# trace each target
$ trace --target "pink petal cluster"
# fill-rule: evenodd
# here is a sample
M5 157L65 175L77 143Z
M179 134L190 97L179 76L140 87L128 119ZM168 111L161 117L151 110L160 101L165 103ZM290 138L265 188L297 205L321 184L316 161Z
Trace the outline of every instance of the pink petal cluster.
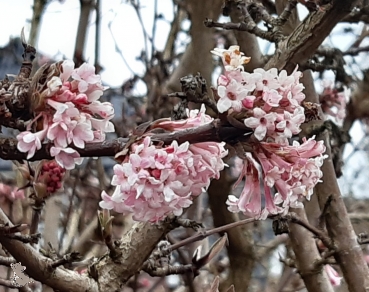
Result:
M345 87L343 91L339 92L338 90L334 88L332 82L324 82L323 84L324 88L323 92L319 97L321 107L324 113L331 116L335 118L336 122L342 122L346 115L346 104L350 96L350 90Z
M114 166L114 175L112 179L112 185L117 187L111 197L103 190L100 208L111 209L120 213L133 213L133 220L155 222L163 219L170 214L178 216L182 214L183 210L191 205L194 197L198 196L207 189L212 178L218 178L225 165L222 160L227 154L223 143L209 142L190 144L186 142L179 145L175 140L170 145L160 146L154 145L150 137L146 136L141 143L132 145L130 151L122 163ZM206 116L203 108L199 111L190 111L187 121L163 121L157 125L167 129L198 126L211 121L210 117Z
M38 111L36 107L35 118L29 126L28 130L17 135L18 143L17 147L19 151L28 153L27 159L33 157L34 153L42 147L42 142L48 141L53 143L50 152L60 166L66 169L73 169L75 165L82 163L82 159L77 151L69 146L73 145L82 149L85 147L85 143L98 142L105 140L105 133L114 131L113 125L109 120L113 118L114 114L114 110L111 103L97 101L103 93L104 87L102 86L100 76L95 74L95 67L85 63L75 70L73 61L64 61L61 65L61 72L59 76L53 76L47 83L47 88L40 94L44 103ZM38 126L42 123L42 128L37 132L30 131L32 125Z
M229 210L233 212L242 212L248 216L264 219L270 214L287 213L289 207L302 207L301 200L305 198L310 199L314 187L320 180L322 176L321 168L324 158L325 147L322 141L316 142L313 137L308 140L304 139L302 144L295 142L290 147L289 139L300 132L300 126L305 120L304 108L300 104L306 98L302 91L304 87L299 80L302 74L297 69L289 76L285 70L279 72L275 67L267 71L263 69L255 69L252 73L244 72L243 67L239 66L240 54L234 54L232 46L227 52L222 53L230 59L225 68L225 72L218 80L218 94L220 98L217 103L218 110L222 113L231 110L245 113L244 125L253 130L254 142L251 138L252 153L246 153L243 162L241 173L236 185L245 179L244 187L239 197L232 195L227 200Z
M302 207L301 200L305 198L309 200L313 192L314 186L320 181L322 174L320 168L323 164L325 147L322 141L316 142L313 137L308 140L304 139L302 144L295 142L290 146L282 146L276 143L269 143L263 142L259 144L253 153L247 153L244 162L242 171L236 185L243 179L245 179L245 184L243 189L239 198L231 194L227 201L228 209L233 212L242 212L247 216L264 219L271 214L273 215L288 212L289 207ZM264 200L262 198L262 189L264 193ZM261 207L264 201L264 208ZM261 172L258 170L261 166Z
M325 265L324 268L333 287L335 287L340 286L342 278L343 277L340 277L337 271L330 265Z
M0 201L2 201L2 198L6 198L11 201L13 201L17 199L23 199L25 198L25 194L24 190L20 190L15 187L2 183L0 183Z
M245 125L254 130L254 135L260 142L268 138L288 144L287 139L300 132L300 125L305 121L304 108L300 105L306 96L301 91L305 88L299 81L302 74L296 70L290 75L283 69L279 74L277 69L273 68L267 71L263 69L255 69L253 73L244 72L242 66L235 66L231 68L225 66L225 75L221 75L218 80L218 86L217 93L220 98L217 103L217 107L220 113L226 112L230 109L237 111L244 111L247 117L244 121ZM232 58L232 46L228 51L222 53L229 55L233 62L238 64L239 54Z

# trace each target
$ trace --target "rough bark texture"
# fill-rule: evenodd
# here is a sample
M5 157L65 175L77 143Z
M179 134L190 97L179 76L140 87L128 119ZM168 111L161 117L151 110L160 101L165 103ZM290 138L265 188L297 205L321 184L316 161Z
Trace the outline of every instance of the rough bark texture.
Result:
M323 269L323 265L316 266L316 262L322 259L316 245L315 239L313 238L313 234L303 227L296 224L290 224L289 228L290 230L289 236L290 236L292 248L295 254L296 259L295 260L298 271L304 281L306 287L309 292L333 292L334 290L329 279ZM291 211L296 213L300 218L307 221L306 215L304 209L292 209Z
M51 260L41 256L37 250L33 248L28 244L25 244L17 240L9 239L4 236L0 236L0 244L15 258L17 262L21 262L22 265L27 267L25 272L32 278L37 281L39 281L61 292L68 292L72 291L79 292L83 292L88 291L95 292L99 291L97 284L94 280L86 276L82 276L74 271L66 270L62 268L51 269L50 266ZM1 209L0 208L0 224L9 224L13 226Z
M329 139L327 133L325 132L317 138L324 140L327 147L326 154L330 156L325 160L321 169L323 173L323 183L318 184L316 188L316 192L318 196L320 207L323 208L326 203L329 196L332 195L332 200L327 210L325 217L327 228L329 235L333 240L337 248L337 251L334 256L342 271L344 278L348 285L350 291L360 292L369 291L369 272L360 247L357 241L357 237L352 226L340 192L332 160Z
M296 67L296 65L305 62L315 51L329 34L336 25L342 18L350 13L354 1L343 1L335 0L315 12L311 13L285 40L279 43L276 52L266 65L266 69L275 68L280 69L285 69L290 72Z
M114 260L108 255L103 256L98 262L91 267L93 277L98 281L100 292L116 292L121 291L121 286L131 277L140 271L142 265L148 258L158 243L172 228L170 223L163 223L159 225L154 225L150 223L136 223L126 235L121 240L117 249L123 254L119 258Z

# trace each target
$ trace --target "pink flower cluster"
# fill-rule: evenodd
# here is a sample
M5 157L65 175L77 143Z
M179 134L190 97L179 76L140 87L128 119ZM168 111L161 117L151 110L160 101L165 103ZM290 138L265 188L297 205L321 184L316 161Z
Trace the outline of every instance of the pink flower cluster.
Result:
M323 83L324 89L322 93L319 97L321 107L324 113L331 116L335 118L336 122L342 122L346 115L346 103L350 96L350 90L345 87L343 91L339 92L333 86L332 82L327 82L327 81Z
M47 87L44 91L40 93L41 105L35 109L35 118L28 127L27 131L22 132L17 136L18 142L18 150L22 152L28 152L27 159L34 157L35 151L41 148L43 142L52 142L53 146L50 151L51 156L53 156L59 165L66 169L73 169L75 165L82 163L82 159L77 151L69 146L73 145L78 148L85 148L85 143L105 141L105 133L114 131L113 125L109 120L114 116L114 110L111 103L97 101L103 93L104 88L101 84L101 79L99 75L95 75L95 67L86 63L75 69L73 61L63 61L61 65L59 76L53 76L47 83ZM32 125L36 125L37 132L30 131Z
M181 215L184 209L190 206L194 197L198 196L207 189L212 178L218 178L225 165L221 159L228 154L223 143L209 142L190 144L186 142L180 145L175 141L163 147L154 145L150 137L146 136L141 143L132 145L129 153L122 163L114 166L114 175L112 179L112 185L116 186L114 193L111 197L103 190L100 208L112 209L120 213L133 213L134 220L156 222L163 219L170 214ZM156 126L166 128L189 128L209 122L211 117L204 115L204 106L201 111L190 111L188 120L180 121L162 121Z
M337 271L330 265L325 265L324 268L333 287L336 287L341 285L341 283L342 277L340 277Z
M218 87L217 92L220 98L217 103L217 107L220 113L226 112L230 109L237 111L244 111L247 117L244 122L247 127L254 129L254 135L260 141L270 138L279 143L288 144L287 139L300 132L300 125L305 121L304 108L300 105L306 96L301 91L305 88L299 81L302 73L296 70L290 75L283 69L278 75L278 71L275 67L267 71L263 69L255 69L253 73L244 72L242 65L244 62L239 54L232 53L235 51L238 52L238 46L231 46L228 53L223 52L223 62L231 64L226 67L225 75L221 75L218 80ZM231 61L226 60L231 57Z
M320 169L324 158L325 147L322 141L317 142L312 138L308 140L304 139L302 144L295 142L290 147L288 139L300 132L300 126L305 120L304 109L301 104L305 97L302 91L304 87L299 81L302 73L296 70L289 76L284 69L280 73L274 68L267 71L260 69L255 69L253 73L244 72L241 66L244 62L237 46L233 46L227 51L223 51L223 63L227 64L225 74L220 76L218 83L218 94L220 98L216 104L220 113L230 110L245 113L244 124L253 130L253 134L256 139L250 141L253 151L252 153L246 153L241 170L241 174L236 185L243 179L246 179L244 187L239 198L233 195L229 196L227 203L231 212L242 212L248 216L264 219L270 214L286 213L289 207L300 207L302 198L310 199L314 187L320 180L322 173ZM262 190L264 194L264 209L262 205Z
M292 146L282 146L276 143L269 143L263 142L254 146L256 150L252 153L247 153L237 184L244 178L245 184L243 189L239 198L231 194L227 201L228 209L233 212L242 212L248 216L264 219L270 214L286 213L289 207L302 207L301 201L304 197L309 200L313 192L313 188L320 180L322 173L320 169L326 156L320 155L325 151L325 147L322 141L316 142L313 137L308 140L304 139L301 145L295 141ZM261 195L264 190L264 210L261 204L262 200ZM275 189L274 196L271 189ZM261 167L261 173L259 170L259 164Z

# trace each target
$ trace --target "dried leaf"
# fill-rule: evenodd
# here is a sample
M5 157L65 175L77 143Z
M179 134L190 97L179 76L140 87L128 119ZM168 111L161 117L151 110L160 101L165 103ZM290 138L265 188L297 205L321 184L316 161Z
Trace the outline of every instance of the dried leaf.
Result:
M199 256L199 253L198 248L195 252L192 259L192 262L196 269L199 269L208 263L215 257L216 257L223 248L226 243L228 243L228 238L226 232L222 237L217 240L209 250L207 254L206 254L202 257Z

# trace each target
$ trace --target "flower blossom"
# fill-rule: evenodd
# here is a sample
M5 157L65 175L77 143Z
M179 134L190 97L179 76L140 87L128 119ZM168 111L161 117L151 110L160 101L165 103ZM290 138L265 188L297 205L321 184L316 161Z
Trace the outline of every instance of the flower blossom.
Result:
M225 143L207 142L191 144L187 142L180 144L174 141L169 145L157 146L152 142L150 137L146 136L141 143L135 143L130 147L130 151L121 164L114 165L114 174L111 184L116 187L112 197L103 191L100 208L112 209L120 213L133 213L134 220L156 222L171 214L178 216L182 214L183 210L191 205L194 198L198 196L207 189L212 178L219 178L220 172L225 166L222 158L226 156L227 152L224 148ZM161 121L154 126L169 130L189 128L208 123L212 119L204 113L205 110L203 106L200 111L196 110L188 112L189 119L182 121Z
M243 70L243 65L249 63L249 62L251 58L249 57L245 57L243 53L239 51L240 47L236 45L232 46L228 49L229 50L216 48L210 52L214 54L221 57L224 65L227 71L235 70L239 69Z
M230 110L238 112L244 112L246 116L244 122L247 127L254 129L254 136L260 141L270 140L275 141L283 141L285 144L287 139L300 132L300 125L305 121L304 110L301 104L305 97L302 91L304 87L300 82L301 72L296 70L290 75L283 69L279 74L277 69L273 68L266 70L259 68L250 73L243 71L243 67L234 66L230 69L229 64L239 64L235 61L241 59L242 53L236 53L239 48L232 47L228 50L215 49L212 53L222 57L225 65L225 73L218 80L218 84L217 93L220 98L217 102L217 107L220 113ZM228 63L224 60L233 60Z
M326 114L335 118L336 122L342 122L346 115L346 105L351 93L347 87L344 87L344 90L339 92L338 90L334 88L331 82L323 82L324 89L322 93L319 98L322 110Z
M325 265L324 268L333 287L335 287L340 286L342 278L343 277L340 277L336 270L330 265Z
M95 74L95 67L85 63L78 68L74 68L74 63L68 60L59 63L59 76L52 76L46 83L46 87L40 94L43 98L43 105L37 106L34 114L35 118L29 125L27 131L21 133L17 136L18 142L17 146L20 151L27 153L27 159L33 157L36 150L41 149L43 143L46 139L53 144L51 154L59 165L66 169L73 169L76 164L80 164L82 161L77 151L69 147L72 145L83 150L86 143L102 141L105 139L105 133L114 131L114 126L110 121L114 115L114 110L110 102L101 102L98 100L105 88L101 84L101 80L100 76ZM37 132L32 131L32 125L38 125L42 123L42 129Z
M229 50L221 50L217 49L212 52L221 57L225 66L225 72L218 80L218 86L217 90L219 98L217 105L219 112L235 111L243 113L245 126L252 130L254 139L249 140L253 151L244 155L242 166L236 186L244 180L244 185L240 196L230 195L227 201L228 209L233 212L241 212L248 216L264 219L269 215L282 214L288 212L289 207L302 207L302 199L310 199L314 187L322 177L321 167L325 158L325 148L322 142L315 141L313 137L307 140L303 139L301 144L296 142L289 146L289 139L301 131L300 126L305 120L304 108L300 105L305 98L302 91L305 87L300 83L301 73L296 68L290 75L284 70L279 72L275 67L268 70L258 68L251 73L243 71L243 67L239 66L241 53L234 54L235 50L232 46Z
M46 136L46 129L45 129L38 132L34 133L27 131L22 132L16 136L18 142L17 147L19 151L27 153L28 151L27 158L28 159L34 156L36 150L37 150L41 149L43 140Z
M313 137L308 140L303 140L303 144L296 143L291 146L285 146L274 143L270 143L264 142L259 145L252 154L247 153L241 173L236 185L243 179L245 179L244 187L239 198L231 194L227 201L228 209L233 212L242 212L246 215L264 220L269 215L284 214L288 212L289 207L302 207L301 202L304 198L309 200L313 192L313 188L320 180L323 174L320 169L323 163L325 147L322 141L316 142ZM262 209L262 188L264 192L264 201L265 205ZM276 189L274 195L272 195L272 189ZM258 170L261 165L261 171Z

